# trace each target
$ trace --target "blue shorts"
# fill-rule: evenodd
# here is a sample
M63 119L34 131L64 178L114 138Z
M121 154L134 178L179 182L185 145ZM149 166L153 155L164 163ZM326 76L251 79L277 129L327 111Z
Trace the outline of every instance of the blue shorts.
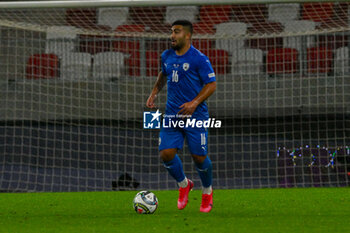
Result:
M159 141L159 151L172 148L183 149L184 139L186 136L187 143L191 154L200 155L206 156L207 152L208 131L207 128L202 127L200 128L162 128L160 132Z

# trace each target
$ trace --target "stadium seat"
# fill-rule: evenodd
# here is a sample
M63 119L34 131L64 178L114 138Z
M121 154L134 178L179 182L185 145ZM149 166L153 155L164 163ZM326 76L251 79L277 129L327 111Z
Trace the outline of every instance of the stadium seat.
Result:
M263 51L259 49L239 49L232 54L231 65L231 73L235 75L259 75L262 73L263 63Z
M316 22L324 22L329 20L332 18L334 11L333 12L333 7L334 3L304 3L303 6L302 15L302 19L306 20L310 20Z
M298 61L298 52L296 49L292 48L276 48L268 51L266 61L267 67L266 72L271 75L276 74L288 74L297 72L299 64Z
M313 46L315 42L314 37L309 35L309 36L294 36L284 37L284 47L293 48L297 49L299 53L305 49ZM308 20L295 20L291 21L285 22L284 32L292 34L308 31L308 32L313 31L316 29L316 23L312 21ZM305 38L306 37L306 44L302 43L303 39L303 37Z
M227 23L223 23L215 25L216 29L216 35L223 37L227 36L229 37L242 36L246 34L247 28L247 24L239 22L225 22ZM238 38L233 39L229 38L231 39L217 39L216 42L216 49L226 50L227 51L231 54L234 50L240 49L244 47L244 39Z
M146 26L141 24L128 24L126 25L119 25L115 30L115 32L126 32L130 33L137 32L145 32L146 30Z
M331 71L332 67L333 59L333 55L332 50L322 47L313 47L307 49L307 55L308 73L318 73L316 74L324 73L328 73Z
M142 24L146 26L146 30L149 28L150 31L155 32L169 32L169 28L168 25L164 25L164 18L166 10L166 7L131 7L129 12L130 20L131 18L133 24Z
M337 49L342 47L346 47L348 44L348 35L344 34L346 33L340 32L342 33L333 33L325 35L318 35L318 47L325 47L329 49Z
M348 75L350 70L349 67L350 63L349 62L349 48L347 47L342 47L335 50L334 66L336 76L337 75Z
M67 25L73 26L81 28L89 28L93 25L97 25L96 14L96 9L94 8L75 8L73 9L67 9L66 12L66 21Z
M209 23L203 22L196 22L198 23L193 23L193 30L194 34L213 34L215 33L214 26L214 25Z
M90 74L91 66L91 55L88 53L64 53L61 60L61 65L60 74L61 78L65 80L75 80L88 79Z
M241 5L234 5L232 6L233 14L233 20L239 22L243 22L249 24L263 22L265 22L267 17L267 8L265 4L243 4Z
M269 37L267 38L259 38L247 39L245 43L248 48L260 49L264 51L267 51L274 48L279 48L283 47L283 38L279 37ZM266 35L274 34L278 34L282 32L283 31L283 27L281 23L277 22L273 22L265 21L267 22L253 23L247 30L247 34L255 35L259 35L268 34Z
M75 27L69 26L52 26L47 29L46 34L46 42L45 53L52 53L57 55L60 57L64 54L66 53L73 52L75 47L75 43L77 36L77 31Z
M196 6L168 6L166 9L165 22L169 24L171 24L175 21L180 19L185 20L187 20L193 23L197 21L197 16L199 12L198 7Z
M218 49L209 49L208 51L207 49L207 54L206 54L209 59L216 74L226 74L227 72L227 67L229 63L229 55L227 51Z
M105 25L109 26L113 29L112 30L116 29L117 26L122 25L127 22L129 12L129 8L127 7L116 7L114 8L98 8L98 17L97 21L98 25Z
M207 6L202 6L200 9L200 21L205 23L214 25L230 21L232 14L232 9L231 5L216 5L218 6L212 5L205 5Z
M92 55L97 53L109 51L111 50L111 41L110 37L106 36L98 35L80 35L79 38L79 52L86 52L92 54Z
M53 54L34 54L29 57L26 67L26 78L31 79L46 79L55 78L59 76L59 59L57 55Z
M157 51L146 51L146 75L149 76L154 76L156 77L160 71L160 53Z
M193 39L192 41L192 45L197 49L201 51L202 53L207 54L208 50L212 49L213 48L212 43L213 45L213 41L209 39Z
M212 24L208 24L204 22L193 23L193 31L195 35L206 35L211 34L211 35L215 33L215 31ZM214 41L210 39L200 38L196 39L192 39L192 45L199 50L204 53L207 53L208 50L213 48L213 43Z
M130 57L126 57L126 64L128 68L128 74L131 76L140 76L140 42L136 40L130 40L132 39L128 40L119 40L113 41L113 51L120 52L130 55L128 56Z
M349 15L348 12L350 3L348 2L338 2L338 4L335 4L333 10L334 10L334 14L332 18L337 21L344 21L342 22L347 23L349 19Z
M93 60L93 66L92 77L95 79L103 79L118 78L122 76L124 74L125 68L124 57L125 59L126 54L119 52L102 52L104 53L99 53L94 55Z
M268 8L268 20L270 21L274 21L279 22L283 24L285 21L298 20L299 18L300 5L297 3L292 3L290 4L270 4Z

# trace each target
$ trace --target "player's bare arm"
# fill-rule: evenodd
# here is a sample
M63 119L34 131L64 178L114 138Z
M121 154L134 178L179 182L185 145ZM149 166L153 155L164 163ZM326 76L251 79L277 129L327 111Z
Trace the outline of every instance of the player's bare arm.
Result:
M198 105L208 98L209 97L215 92L216 88L216 82L212 82L207 84L206 84L200 92L192 101L185 103L180 106L181 110L177 113L180 115L192 115L196 109Z
M158 93L160 92L166 83L167 80L165 75L160 71L158 75L157 79L150 95L147 100L146 105L149 108L154 108L157 106L154 103Z

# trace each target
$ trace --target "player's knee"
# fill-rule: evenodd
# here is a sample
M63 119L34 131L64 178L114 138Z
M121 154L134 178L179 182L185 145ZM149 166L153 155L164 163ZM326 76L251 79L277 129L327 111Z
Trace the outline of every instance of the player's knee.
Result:
M199 164L203 163L203 162L207 156L206 155L202 156L192 154L192 157L194 162Z
M165 149L160 151L160 156L163 161L166 162L173 160L177 152L177 149L172 148L170 149Z

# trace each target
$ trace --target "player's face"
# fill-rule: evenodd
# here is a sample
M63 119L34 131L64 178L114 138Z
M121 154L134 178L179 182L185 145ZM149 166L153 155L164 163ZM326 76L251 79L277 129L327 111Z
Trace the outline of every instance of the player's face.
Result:
M186 30L184 29L182 25L174 25L171 29L171 47L175 50L179 50L185 46L186 42L186 40L190 38L190 33Z

